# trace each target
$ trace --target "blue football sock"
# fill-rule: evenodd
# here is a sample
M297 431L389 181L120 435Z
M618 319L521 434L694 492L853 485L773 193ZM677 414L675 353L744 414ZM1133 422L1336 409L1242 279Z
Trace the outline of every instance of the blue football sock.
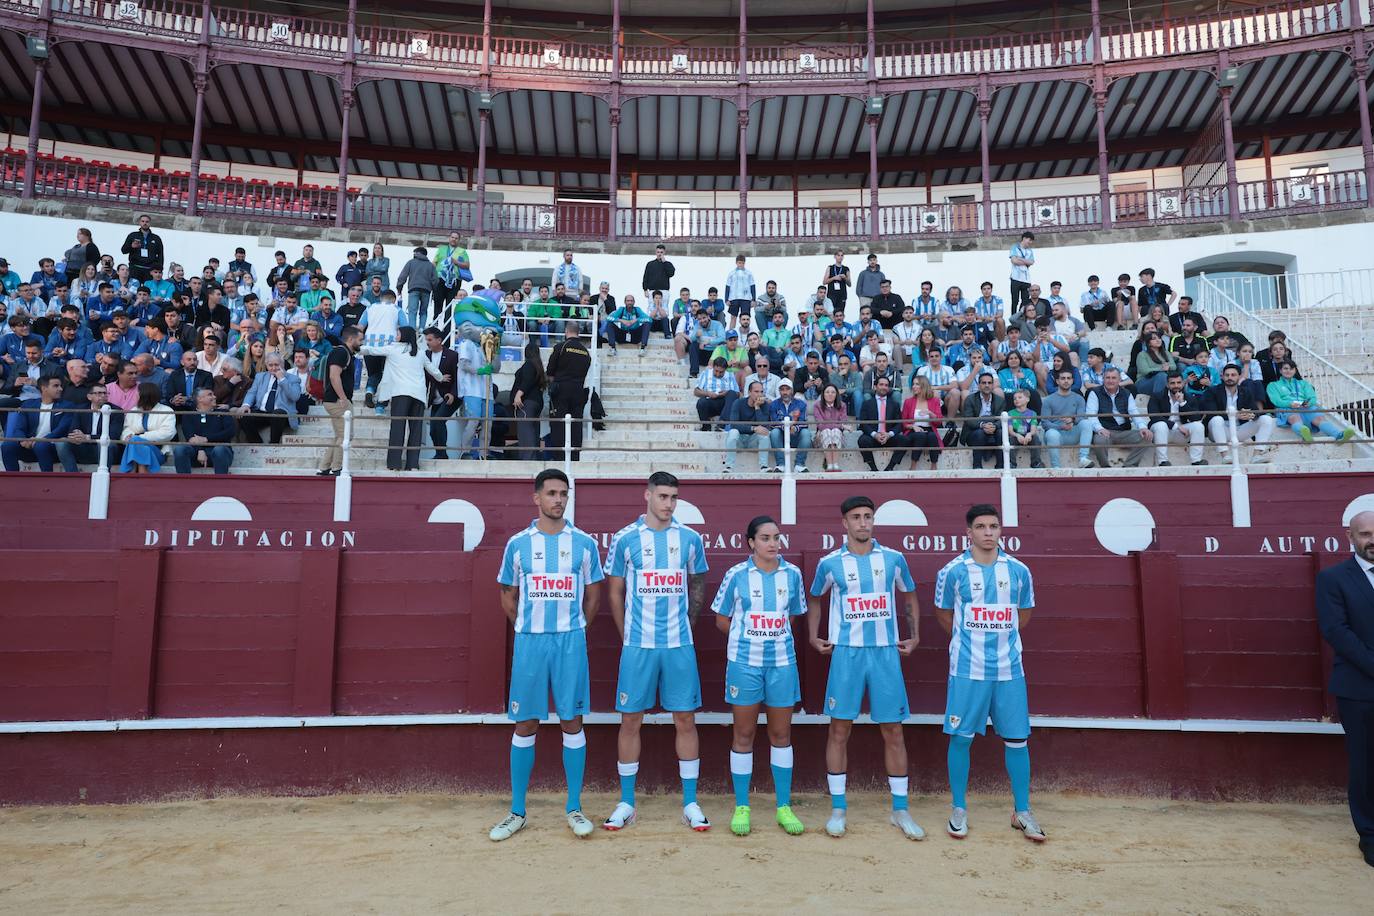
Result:
M635 790L637 774L639 769L638 761L630 763L618 762L618 771L621 789L621 801L631 807L635 806Z
M827 773L828 790L831 796L833 808L842 809L847 809L846 790L846 773Z
M735 806L745 806L749 805L750 784L753 767L753 753L741 753L732 750L730 756L730 767L735 796Z
M697 802L697 782L699 777L700 763L699 759L679 760L680 776L683 788L683 807Z
M909 776L888 776L892 798L892 807L894 811L903 810L908 810Z
M563 733L563 764L567 782L568 796L566 812L581 810L580 794L583 784L586 760L586 740L584 730L573 733Z
M510 757L512 794L511 812L522 816L526 815L526 799L528 787L535 761L535 735L525 736L513 735Z
M772 747L770 754L771 769L775 788L776 802L777 807L791 806L791 788L794 757L791 745L779 747Z
M972 736L951 735L948 749L947 760L953 807L967 808L966 796L970 765L970 751Z
M1030 784L1030 760L1027 742L1023 740L1014 742L1005 742L1005 764L1010 780L1014 802L1014 810L1019 811L1029 810Z

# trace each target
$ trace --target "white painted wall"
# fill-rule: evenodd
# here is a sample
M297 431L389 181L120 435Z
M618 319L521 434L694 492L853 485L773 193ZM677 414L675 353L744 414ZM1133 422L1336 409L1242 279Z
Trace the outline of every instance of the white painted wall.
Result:
M1367 252L1374 247L1374 222L1349 225L1142 242L1101 242L1095 233L1065 233L1058 244L1039 247L1032 278L1047 290L1050 280L1061 279L1072 302L1086 286L1086 275L1097 272L1109 287L1120 271L1136 275L1142 267L1154 266L1160 279L1182 292L1185 264L1202 258L1232 253L1242 257L1249 251L1281 252L1294 258L1292 270L1306 273L1347 269L1367 264ZM273 252L281 247L292 261L300 256L301 245L310 242L330 276L344 260L345 243L319 242L305 228L282 238L260 238L174 230L159 226L155 217L154 225L163 237L169 260L184 264L188 274L197 273L211 255L229 261L236 246L246 247L249 259L263 275L273 263ZM1008 265L1004 249L993 251L885 254L881 259L884 273L894 280L894 290L908 299L916 294L921 280L930 279L938 291L957 283L971 299L982 279L992 280L997 295L1007 298ZM8 258L13 269L27 278L43 255L58 258L74 242L77 225L89 226L103 251L115 252L132 226L0 212L0 254ZM829 258L807 257L752 257L749 264L760 285L773 278L790 302L800 304L815 288ZM593 281L609 280L613 293L638 292L645 255L576 254L576 261ZM558 250L540 254L500 249L472 252L478 283L504 271L553 266L561 256ZM677 268L676 285L687 285L699 296L711 285L721 286L733 264L730 258L687 257L673 252L670 242L669 256ZM847 244L848 262L856 272L864 267L866 245ZM393 277L410 254L407 246L390 244ZM352 240L353 247L374 242L376 234L359 231ZM1016 239L1009 237L1003 240L1008 248Z

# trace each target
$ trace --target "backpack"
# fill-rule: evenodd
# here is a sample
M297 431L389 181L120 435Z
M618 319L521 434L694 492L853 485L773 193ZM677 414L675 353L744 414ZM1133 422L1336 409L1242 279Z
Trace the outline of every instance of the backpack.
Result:
M329 350L323 351L318 357L314 365L311 369L308 385L308 395L317 401L323 402L325 395L325 388L328 377L328 357L332 351L332 346Z

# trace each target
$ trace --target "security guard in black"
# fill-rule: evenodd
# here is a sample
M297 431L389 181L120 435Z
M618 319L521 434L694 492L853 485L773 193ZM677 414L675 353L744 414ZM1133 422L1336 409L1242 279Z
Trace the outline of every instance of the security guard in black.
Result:
M564 416L572 416L571 430L572 460L578 460L582 441L582 418L589 394L586 384L586 377L591 367L591 354L586 344L578 334L578 322L570 321L565 328L566 338L554 347L547 364L546 373L551 380L549 392L550 404L550 448L557 453L564 449Z

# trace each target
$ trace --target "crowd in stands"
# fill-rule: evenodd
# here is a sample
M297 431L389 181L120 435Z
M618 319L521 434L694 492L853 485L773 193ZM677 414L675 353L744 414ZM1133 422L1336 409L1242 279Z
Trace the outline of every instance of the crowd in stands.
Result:
M873 253L855 273L837 250L804 302L790 306L771 278L760 288L743 255L701 299L680 285L662 244L644 268L641 294L616 297L604 281L594 293L569 248L544 284L475 284L468 254L456 232L431 251L418 247L395 271L381 244L352 250L331 275L306 244L294 261L282 250L261 274L240 249L191 273L168 259L161 238L145 215L111 255L83 228L60 258L43 257L26 278L0 258L6 332L0 339L0 409L7 412L2 458L10 471L22 460L73 471L93 461L102 434L114 440L111 463L128 472L158 471L169 456L179 472L202 466L227 474L237 443L279 443L316 404L331 419L335 439L318 464L321 475L340 473L345 413L365 375L365 407L391 413L388 468L417 469L426 417L436 457L538 457L563 446L561 422L541 439L537 418L582 417L589 402L587 336L595 334L613 358L624 345L644 350L653 334L670 341L688 374L702 428L723 430L727 469L742 449L754 452L762 471L806 470L811 450L821 450L824 470L838 470L842 451L856 448L870 470L938 464L943 448L972 446L974 467L1002 462L1005 433L1014 464L1107 466L1109 447L1128 448L1127 465L1139 465L1152 449L1156 464L1170 464L1169 445L1187 445L1190 463L1202 464L1207 437L1227 451L1229 410L1236 410L1239 435L1263 461L1275 426L1347 441L1355 432L1322 411L1277 331L1260 350L1220 316L1204 316L1147 268L1106 290L1094 274L1074 304L1056 280L1044 291L1031 277L1035 237L1027 232L1009 252L1010 308L985 280L971 300L955 285L937 297L929 280L908 301ZM524 350L507 399L490 380L499 365L478 344L484 330ZM1130 354L1109 353L1090 339L1098 326L1139 329ZM457 441L450 446L446 424L459 417ZM574 423L572 448L580 448L581 423ZM539 348L556 345L546 368ZM98 410L111 407L108 431Z

